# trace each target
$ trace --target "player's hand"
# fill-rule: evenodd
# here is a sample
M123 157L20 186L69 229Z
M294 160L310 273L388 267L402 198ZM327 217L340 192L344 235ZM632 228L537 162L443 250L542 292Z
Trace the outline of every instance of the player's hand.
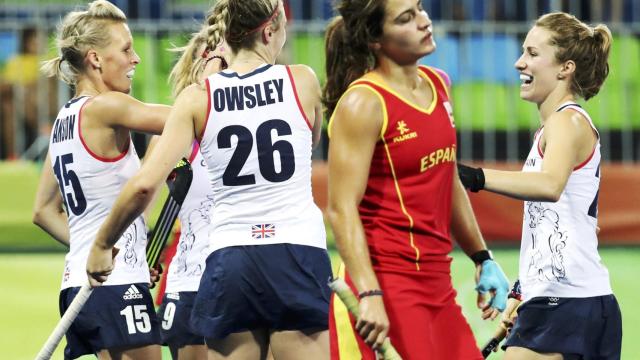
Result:
M217 73L224 70L228 67L229 60L229 54L227 42L223 40L211 51L207 50L201 55L205 58L204 69L202 75L206 77L212 74Z
M478 292L478 300L477 304L479 308L483 310L482 319L489 318L493 320L506 308L507 296L509 289L509 285L508 280L501 268L494 260L485 260L482 264L478 266L476 275L477 281L476 291ZM491 294L491 299L487 302L484 300L487 294Z
M89 282L92 287L97 287L107 280L107 278L113 270L115 262L115 257L120 250L117 248L105 249L98 246L94 243L90 250L86 270L89 278Z
M503 325L507 331L507 335L515 323L517 319L517 309L521 302L520 300L513 298L509 298L507 301L507 305L505 310L503 313L501 321Z
M480 168L475 168L464 165L458 162L457 165L458 175L464 187L468 189L473 192L477 192L480 190L484 189L485 184L485 180L484 171Z
M355 328L367 345L371 346L375 350L379 349L387 336L389 329L389 320L384 307L382 296L368 296L363 298L360 300L359 309L360 315L355 325Z
M156 284L160 279L163 272L163 269L160 263L155 267L151 267L149 268L150 274L150 281L149 288L152 289L156 286Z

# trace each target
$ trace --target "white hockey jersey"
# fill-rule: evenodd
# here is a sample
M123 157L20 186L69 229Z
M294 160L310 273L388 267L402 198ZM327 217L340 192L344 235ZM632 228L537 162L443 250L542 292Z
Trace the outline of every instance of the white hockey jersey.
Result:
M206 258L209 254L209 233L211 224L213 200L206 164L199 150L199 145L195 142L190 160L193 172L193 179L179 213L181 228L180 237L176 252L169 266L165 293L174 293L186 291L191 292L198 290L201 276L204 270Z
M555 203L528 201L524 202L524 214L519 274L524 300L536 297L571 297L576 298L600 296L613 293L610 286L608 271L601 261L597 248L598 242L596 232L600 175L600 144L598 140L590 157L574 169L559 200ZM539 143L545 128L541 128L535 136L533 145L522 171L529 172L540 171L544 159ZM576 111L582 114L589 122L592 128L597 132L588 114L579 106L573 103L565 103L556 111Z
M70 249L65 259L65 267L62 282L62 289L81 286L87 283L86 264L90 248L101 225L109 214L116 199L125 184L139 169L140 162L131 140L127 149L116 158L104 158L92 153L82 137L81 128L82 119L81 114L83 106L90 101L90 97L80 97L71 100L60 110L53 125L49 148L51 164L59 186L67 213L70 233ZM119 285L123 284L149 282L150 278L145 254L146 238L146 227L142 217L138 217L128 228L115 245L120 249L115 261L115 268L104 285Z
M230 246L288 243L326 248L326 237L322 214L313 201L311 189L311 167L312 133L311 126L301 107L290 70L287 66L265 64L246 74L241 75L227 70L210 76L206 81L209 99L209 111L201 143L201 151L208 168L214 199L210 251Z

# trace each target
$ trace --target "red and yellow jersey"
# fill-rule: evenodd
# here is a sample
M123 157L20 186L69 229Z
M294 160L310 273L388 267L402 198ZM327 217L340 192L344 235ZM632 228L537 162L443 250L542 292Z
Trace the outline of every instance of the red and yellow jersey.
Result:
M383 126L372 157L368 182L359 210L374 268L408 270L449 271L450 259L448 255L452 248L450 229L452 190L456 152L456 133L447 85L439 70L421 66L418 71L431 87L434 99L428 108L421 107L407 100L385 84L383 79L372 73L368 74L352 83L347 91L361 86L373 90L380 99L383 112Z

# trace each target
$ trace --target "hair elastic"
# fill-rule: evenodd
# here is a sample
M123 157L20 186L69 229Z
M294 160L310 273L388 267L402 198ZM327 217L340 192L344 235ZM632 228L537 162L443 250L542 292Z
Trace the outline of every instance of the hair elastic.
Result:
M261 29L275 18L279 13L279 9L277 6L269 17L268 19L267 19L255 28L249 31L238 34L238 36L232 37L230 38L236 39L240 39L245 37L260 30Z

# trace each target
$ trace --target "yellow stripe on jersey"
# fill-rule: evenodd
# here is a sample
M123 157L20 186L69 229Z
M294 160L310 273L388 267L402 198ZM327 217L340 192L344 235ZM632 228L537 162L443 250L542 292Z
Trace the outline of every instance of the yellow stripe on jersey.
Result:
M414 226L414 221L412 217L409 213L404 204L403 196L400 187L396 174L393 162L389 148L387 143L384 138L382 139L387 156L390 167L391 172L399 201L403 214L406 216L409 222L409 239L410 245L414 250L416 255L415 260L416 270L420 271L419 261L420 257L420 253L419 249L415 246L413 230Z
M445 81L442 77L439 72L430 67L426 66L419 66L422 68L426 69L435 75L440 81L450 101L451 98L449 90L450 90Z
M413 230L414 224L414 220L405 207L403 198L399 183L397 179L393 162L389 148L384 136L388 125L388 115L385 101L382 95L376 90L365 83L368 82L375 83L368 78L356 81L354 86L365 86L373 90L375 94L379 97L382 105L383 113L383 124L380 135L380 138L383 143L389 164L394 183L402 212L407 217L409 224L409 241L411 248L415 251L416 255L415 262L417 271L420 271L420 267L418 262L420 257L420 250L415 246ZM437 99L437 94L433 83L424 73L420 72L421 76L425 77L429 82L432 88L434 96L434 100ZM435 106L435 102L431 108L431 112ZM382 85L376 84L378 86Z
M334 299L333 304L333 314L335 319L337 339L338 343L339 359L344 360L361 359L362 357L356 338L355 331L351 323L348 311L344 304L336 294L333 294ZM343 278L345 277L345 268L344 263L341 263L338 270L338 277Z
M368 73L372 74L353 83L356 84L360 82L369 82L384 89L386 91L392 94L399 99L409 106L415 109L420 112L430 115L436 107L438 100L438 95L435 86L430 78L426 74L421 71L418 71L418 75L427 81L432 91L433 96L432 103L426 109L408 100L394 90L389 87L385 84L383 79L378 75L374 73ZM381 80L377 80L378 77Z
M383 111L384 116L383 117L383 122L382 127L380 132L380 136L383 137L384 133L386 132L387 126L386 108L386 104L383 98L375 89L368 85L364 84L358 84L357 81L349 87L341 97L336 105L336 110L342 101L346 96L347 93L353 89L360 88L365 88L370 90L376 94L380 100ZM333 121L335 116L335 110L329 121L327 128L327 134L329 138L331 138L332 128Z

